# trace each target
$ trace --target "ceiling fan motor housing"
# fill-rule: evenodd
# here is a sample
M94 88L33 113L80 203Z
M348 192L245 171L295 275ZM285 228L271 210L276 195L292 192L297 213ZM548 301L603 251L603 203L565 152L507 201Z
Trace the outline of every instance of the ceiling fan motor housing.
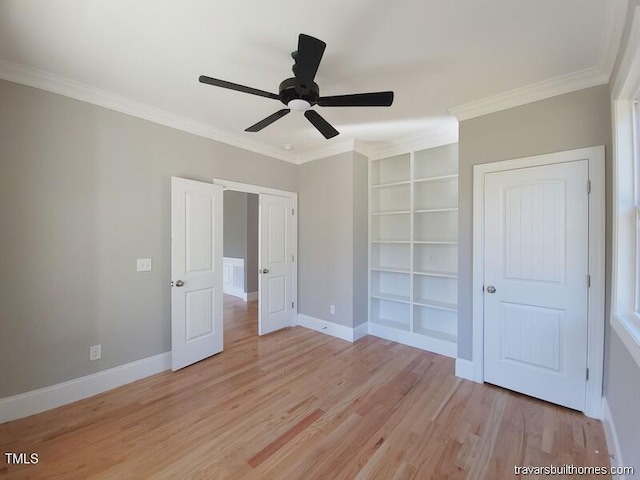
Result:
M297 81L295 77L284 80L279 87L279 97L282 103L286 105L293 99L301 99L307 101L312 106L317 104L319 98L320 98L318 85L312 81L312 85L308 92L303 94L297 91L296 85Z

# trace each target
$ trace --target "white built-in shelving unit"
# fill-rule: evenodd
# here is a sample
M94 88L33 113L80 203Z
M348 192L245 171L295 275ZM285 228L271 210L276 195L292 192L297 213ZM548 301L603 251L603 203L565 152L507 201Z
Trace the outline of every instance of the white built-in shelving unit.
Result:
M457 322L458 160L457 143L370 161L370 222L369 333L384 338L452 357L457 356Z

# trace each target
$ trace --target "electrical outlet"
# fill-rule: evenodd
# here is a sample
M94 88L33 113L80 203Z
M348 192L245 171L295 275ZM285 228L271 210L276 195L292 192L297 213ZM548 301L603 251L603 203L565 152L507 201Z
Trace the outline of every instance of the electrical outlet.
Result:
M137 259L137 272L141 272L150 271L152 270L152 259L150 258L141 258Z
M90 346L89 355L89 361L93 361L101 359L101 345L99 344L97 345Z
M330 314L333 315L335 314L335 305L330 305Z

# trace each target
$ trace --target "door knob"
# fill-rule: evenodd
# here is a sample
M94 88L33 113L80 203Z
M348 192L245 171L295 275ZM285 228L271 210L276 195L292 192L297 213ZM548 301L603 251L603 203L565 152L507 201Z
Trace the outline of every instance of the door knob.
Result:
M487 290L488 293L492 294L496 292L496 288L492 285L489 285L486 290Z
M175 286L178 287L183 287L184 285L184 281L180 280L178 280L175 282Z
M268 274L269 272L269 270L267 269L263 269L262 272L264 274Z

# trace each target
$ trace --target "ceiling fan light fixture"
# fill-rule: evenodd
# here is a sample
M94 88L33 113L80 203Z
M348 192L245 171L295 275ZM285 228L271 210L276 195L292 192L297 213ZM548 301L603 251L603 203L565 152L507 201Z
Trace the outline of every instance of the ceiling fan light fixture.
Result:
M280 101L288 108L283 108L244 130L248 132L258 132L287 115L292 111L303 112L306 119L327 139L334 137L340 133L320 115L312 106L329 107L387 107L392 105L394 95L393 91L350 94L324 97L320 96L318 85L314 81L315 77L326 47L325 42L301 33L298 37L298 49L291 55L294 60L293 71L294 77L286 79L280 83L277 94L239 84L202 75L198 78L200 82L214 86Z
M287 107L293 111L298 111L303 112L308 110L311 108L311 104L307 101L302 99L292 99L287 103Z

